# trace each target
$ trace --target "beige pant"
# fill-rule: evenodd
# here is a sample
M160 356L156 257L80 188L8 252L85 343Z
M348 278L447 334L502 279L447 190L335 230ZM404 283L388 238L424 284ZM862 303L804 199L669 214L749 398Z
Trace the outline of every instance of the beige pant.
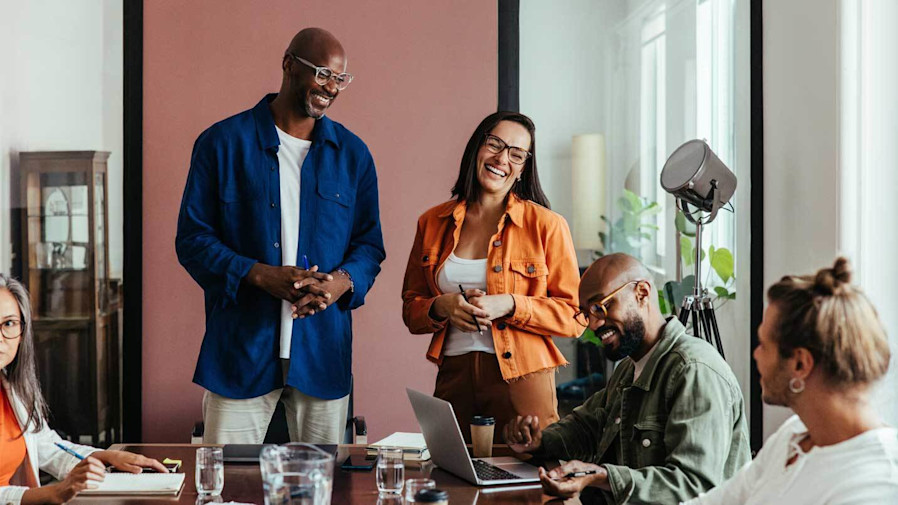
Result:
M230 399L206 390L203 399L203 409L204 429L203 442L209 444L262 444L278 401L284 403L289 434L291 441L322 444L337 444L342 442L346 423L349 395L335 400L325 400L309 396L289 386L271 391L265 395L248 399Z

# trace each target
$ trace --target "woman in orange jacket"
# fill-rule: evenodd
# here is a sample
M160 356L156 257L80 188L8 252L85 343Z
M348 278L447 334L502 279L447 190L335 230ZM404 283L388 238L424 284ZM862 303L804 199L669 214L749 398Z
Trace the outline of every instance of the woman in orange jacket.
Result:
M433 395L451 402L466 441L470 441L470 421L474 415L494 417L499 427L518 415L535 415L542 428L558 420L554 368L568 363L552 341L551 336L577 337L583 330L574 317L578 307L578 267L569 228L563 217L551 211L540 185L536 168L534 123L526 116L511 112L499 112L484 118L468 141L450 201L429 209L418 220L416 237L409 258L403 286L403 320L413 334L434 334L426 357L440 366Z

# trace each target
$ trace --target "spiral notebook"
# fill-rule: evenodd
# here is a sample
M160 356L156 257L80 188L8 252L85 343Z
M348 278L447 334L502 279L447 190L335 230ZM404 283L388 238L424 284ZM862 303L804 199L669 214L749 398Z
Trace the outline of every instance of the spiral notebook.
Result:
M185 473L153 473L145 472L140 474L120 473L107 473L103 482L99 483L97 488L81 491L78 495L177 495L183 486L185 477Z

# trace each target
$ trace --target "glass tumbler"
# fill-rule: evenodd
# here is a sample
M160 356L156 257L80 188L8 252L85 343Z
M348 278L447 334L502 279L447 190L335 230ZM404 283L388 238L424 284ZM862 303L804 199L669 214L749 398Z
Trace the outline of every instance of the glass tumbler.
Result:
M396 494L401 493L404 481L404 465L402 449L397 447L383 447L378 450L378 456L376 470L376 482L379 493Z
M196 450L195 483L198 495L220 495L224 486L224 468L222 448L218 447L201 447Z
M435 481L431 479L422 479L409 479L405 481L404 494L405 503L410 504L415 503L415 496L418 491L425 489L430 489L435 488Z

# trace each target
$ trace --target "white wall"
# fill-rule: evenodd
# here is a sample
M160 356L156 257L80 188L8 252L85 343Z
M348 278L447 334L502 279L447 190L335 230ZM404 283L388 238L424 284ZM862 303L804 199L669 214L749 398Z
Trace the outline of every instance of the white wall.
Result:
M0 272L9 272L11 262L10 211L11 196L18 194L18 188L9 188L9 179L19 152L38 150L107 150L112 152L108 162L110 191L110 260L114 275L121 270L122 230L121 204L122 144L122 5L114 0L79 2L44 0L22 2L3 0L0 4L0 67L4 76L0 79Z
M851 259L854 272L854 281L861 285L875 306L891 340L892 356L890 372L877 388L874 401L886 420L893 425L898 424L898 303L898 264L895 260L895 252L898 248L898 200L893 196L898 184L898 145L895 141L898 128L898 33L898 3L893 0L867 0L863 2L850 1L842 3L842 52L841 71L842 97L841 219L840 234L842 251Z
M562 214L572 225L571 146L572 136L585 133L603 133L607 132L605 81L604 75L606 52L603 33L610 25L607 19L607 2L596 2L592 0L573 0L565 2L563 10L555 2L524 0L520 10L520 100L521 112L531 117L537 126L537 158L541 182L554 210Z
M839 79L839 0L768 0L763 3L764 170L764 289L786 274L809 273L832 263L839 249L839 166L840 150ZM769 436L791 412L786 409L764 405L764 437Z
M606 132L606 100L604 75L606 50L602 35L603 27L607 27L605 2L598 3L592 0L572 0L565 3L565 8L559 9L557 4L546 1L524 0L520 10L520 111L534 119L537 133L537 165L542 186L554 210L566 218L569 225L573 227L573 219L571 163L571 143L573 135ZM577 345L574 339L558 338L554 342L572 363ZM557 382L562 383L576 377L576 370L573 366L559 369ZM588 265L591 252L579 251L580 262Z

